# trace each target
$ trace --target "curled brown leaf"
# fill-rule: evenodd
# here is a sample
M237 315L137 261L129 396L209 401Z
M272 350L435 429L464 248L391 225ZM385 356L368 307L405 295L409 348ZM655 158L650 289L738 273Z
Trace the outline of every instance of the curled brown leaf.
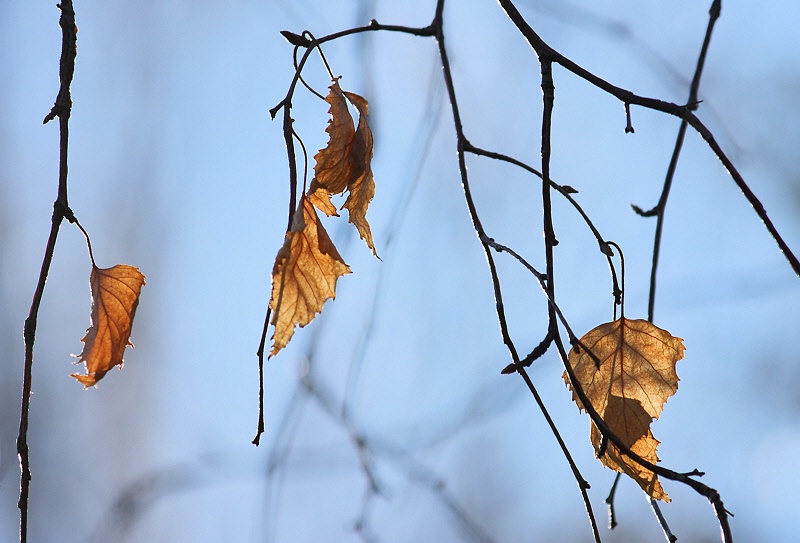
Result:
M92 298L91 325L83 339L84 347L79 357L79 363L85 363L87 374L70 374L88 388L96 384L114 366L122 366L124 350L128 345L132 345L129 340L133 321L138 304L141 287L145 284L145 276L135 267L127 265L117 265L111 268L103 269L93 266L90 278Z
M348 209L350 223L354 224L360 235L377 257L369 223L366 218L367 209L375 193L375 185L371 168L371 162L373 155L373 137L368 122L368 101L355 93L342 91L337 80L334 80L326 100L330 105L329 111L331 118L326 129L329 135L328 145L315 155L315 174L308 191L308 198L315 206L329 216L338 215L337 209L331 201L331 195L350 192L342 208ZM359 113L358 127L355 127L348 106L348 99Z

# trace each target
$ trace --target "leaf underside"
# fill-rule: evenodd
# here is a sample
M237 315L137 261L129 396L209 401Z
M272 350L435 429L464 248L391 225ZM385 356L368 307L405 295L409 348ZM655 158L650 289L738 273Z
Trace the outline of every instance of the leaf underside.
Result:
M342 208L349 211L349 222L355 226L360 236L377 257L369 222L366 218L367 209L375 193L375 184L371 167L371 162L373 155L373 137L368 122L368 101L359 95L341 90L338 81L334 80L326 100L330 105L329 111L331 118L326 129L329 135L329 143L315 155L315 174L308 191L308 198L319 210L330 216L338 216L337 210L331 201L331 195L350 192ZM356 129L348 107L348 101L353 104L359 114L358 124Z
M600 364L584 349L571 348L568 359L577 381L587 398L614 435L633 452L652 464L658 463L657 449L659 441L655 439L650 429L651 422L659 417L667 399L677 391L679 378L676 372L676 363L683 358L684 348L683 341L647 321L622 319L598 326L582 337L580 343L594 355ZM652 498L665 501L670 501L655 473L626 456L617 446L609 441L605 443L600 429L592 421L591 428L591 441L600 460L605 466L628 475ZM565 371L564 379L573 391L573 398L580 409L585 409Z

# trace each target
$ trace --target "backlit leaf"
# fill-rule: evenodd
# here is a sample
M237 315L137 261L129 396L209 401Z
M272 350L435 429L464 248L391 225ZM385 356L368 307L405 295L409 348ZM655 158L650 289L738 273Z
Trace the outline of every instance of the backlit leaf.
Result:
M312 321L328 299L335 298L335 287L338 278L351 272L330 239L309 199L303 196L293 218L291 229L286 235L284 244L277 254L272 273L272 293L270 303L272 310L272 323L275 327L270 357L275 355L288 344L297 325L303 327Z
M652 464L658 463L657 449L658 443L650 430L651 421L658 418L668 398L677 391L679 380L675 369L677 361L683 358L684 348L682 339L675 337L645 320L630 320L622 318L613 322L600 325L581 338L581 343L592 352L600 362L599 367L593 358L582 349L571 348L568 359L576 378L587 398L612 432L631 450ZM655 499L670 501L655 474L626 456L610 441L604 446L601 431L592 422L591 439L600 460L607 467L627 474L635 480L648 495ZM573 391L573 398L580 409L584 408L565 371L564 378Z
M103 269L93 266L90 278L92 298L91 325L83 339L84 347L79 357L79 363L85 363L87 374L71 374L87 388L93 386L114 366L122 367L124 350L128 345L132 345L129 340L133 321L138 304L141 287L145 284L145 276L135 267L127 265L117 265L111 268Z
M334 80L326 100L330 105L329 111L331 118L326 129L329 135L328 145L315 155L315 174L308 191L308 198L315 206L329 216L338 214L336 208L331 201L331 195L350 192L342 208L348 209L350 223L354 224L359 234L377 257L369 224L366 218L367 209L375 193L375 185L371 168L371 162L373 155L373 136L367 120L368 114L368 101L359 95L341 90L338 81ZM358 127L354 127L353 120L348 107L348 99L359 113Z

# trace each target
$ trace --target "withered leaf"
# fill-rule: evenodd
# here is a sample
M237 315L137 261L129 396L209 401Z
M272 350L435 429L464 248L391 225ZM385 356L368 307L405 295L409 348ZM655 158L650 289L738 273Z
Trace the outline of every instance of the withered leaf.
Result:
M88 388L96 384L114 366L122 367L124 350L128 345L132 345L129 340L133 321L138 304L141 287L145 284L145 276L135 267L127 265L117 265L111 268L103 269L93 266L90 278L92 300L91 325L83 339L84 347L79 357L79 363L85 363L86 374L70 374Z
M598 326L581 338L581 342L600 362L599 367L589 353L582 349L571 348L568 358L576 378L587 398L612 432L630 449L644 459L653 464L658 462L657 449L658 443L650 430L651 421L659 417L667 399L677 391L679 379L676 372L676 363L683 358L684 348L682 340L646 321L621 319ZM591 441L601 461L605 466L631 476L649 496L657 500L670 501L657 478L657 475L626 456L610 441L604 446L601 431L592 422ZM573 398L580 409L585 409L567 375L564 371L564 379L573 391Z
M369 224L366 218L367 209L375 193L375 185L371 168L371 162L373 155L373 136L367 120L368 116L368 101L356 94L342 91L337 80L334 80L326 100L330 105L329 111L331 118L326 129L329 135L328 145L315 155L315 174L308 191L308 198L315 206L329 216L338 214L336 208L331 201L331 194L341 194L347 190L349 194L343 206L349 213L349 222L353 224L372 251L377 256ZM348 106L348 99L359 112L358 126L355 128Z
M288 344L297 325L303 327L312 321L328 299L335 298L335 287L338 278L351 272L330 239L309 199L303 196L293 218L291 229L287 232L284 244L277 254L272 273L272 291L270 305L272 312L272 323L275 327L270 357L275 355Z

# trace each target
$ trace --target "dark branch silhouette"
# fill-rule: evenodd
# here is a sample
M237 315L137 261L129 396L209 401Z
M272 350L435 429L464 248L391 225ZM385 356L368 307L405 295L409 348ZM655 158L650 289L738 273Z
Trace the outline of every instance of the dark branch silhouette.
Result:
M17 439L17 452L20 463L21 475L18 507L20 511L20 543L26 543L28 530L28 511L30 484L32 477L29 458L28 431L35 341L38 315L48 274L51 266L60 227L64 219L74 222L75 218L68 204L67 180L68 176L68 155L69 121L72 105L70 86L73 78L76 54L77 28L75 22L75 15L71 0L63 0L58 6L61 12L59 22L62 32L62 47L59 72L60 88L53 107L43 120L45 124L58 117L59 121L60 144L58 190L52 217L50 233L48 238L37 284L24 328L25 355L19 431Z

